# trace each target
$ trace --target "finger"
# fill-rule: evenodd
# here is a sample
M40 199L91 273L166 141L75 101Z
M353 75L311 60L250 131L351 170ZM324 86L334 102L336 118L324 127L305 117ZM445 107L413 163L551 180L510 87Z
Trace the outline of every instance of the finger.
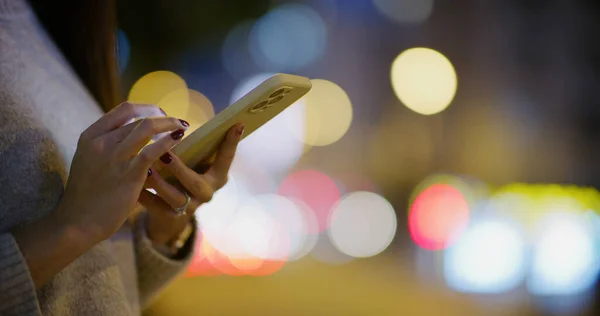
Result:
M216 179L224 185L227 180L227 176L236 152L237 146L243 134L244 128L244 124L237 124L236 126L232 127L228 133L226 138L221 145L211 168L207 172L207 174Z
M187 199L184 193L180 190L174 186L170 184L156 172L151 175L148 179L149 184L164 201L170 205L172 209L178 208L184 205Z
M103 116L84 131L83 136L90 139L95 138L124 125L131 120L137 117L159 116L162 115L160 108L155 105L149 104L137 104L128 102L124 102Z
M187 122L175 118L167 117L155 117L141 120L117 147L116 155L123 159L127 159L138 154L143 147L144 149L138 156L149 153L150 157L144 157L152 160L145 161L145 166L148 167L165 152L169 150L172 146L182 138L185 131L189 125ZM164 137L152 144L144 148L151 140L154 135L166 132L173 131L170 136Z
M143 120L139 120L132 122L113 130L101 137L105 138L109 144L116 144L122 142L142 121Z
M164 214L174 213L174 212L170 205L167 203L160 197L146 190L142 190L139 197L138 202L144 206L149 212L156 212Z
M141 119L127 124L116 129L111 131L103 136L102 137L106 139L109 144L114 144L122 142L138 125L145 120ZM146 119L160 120L157 122L160 124L167 124L161 121L165 119L176 119L178 118L170 117L163 116L161 117L147 117ZM180 121L183 126L190 125L185 121ZM159 136L160 134L154 134Z
M208 177L198 174L183 163L179 157L168 152L160 158L162 165L174 176L187 192L189 192L200 204L208 202L211 200L214 192L213 183L208 182Z

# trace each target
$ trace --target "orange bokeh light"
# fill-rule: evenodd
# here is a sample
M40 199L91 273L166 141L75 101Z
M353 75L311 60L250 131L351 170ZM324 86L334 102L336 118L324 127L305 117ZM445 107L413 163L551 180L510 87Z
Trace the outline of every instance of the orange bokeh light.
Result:
M200 232L197 233L194 256L189 266L185 273L185 277L206 276L217 276L222 274L222 272L215 268L206 255L205 251L206 243L208 243L202 236Z
M209 242L205 242L203 248L204 253L209 261L217 270L226 275L235 276L241 276L245 274L243 270L238 269L235 265L233 265L229 258L220 252L212 246Z
M420 193L414 201L409 212L409 230L412 238L416 244L425 249L432 250L439 250L444 249L454 242L467 226L469 221L469 205L461 191L450 185L446 184L434 184Z

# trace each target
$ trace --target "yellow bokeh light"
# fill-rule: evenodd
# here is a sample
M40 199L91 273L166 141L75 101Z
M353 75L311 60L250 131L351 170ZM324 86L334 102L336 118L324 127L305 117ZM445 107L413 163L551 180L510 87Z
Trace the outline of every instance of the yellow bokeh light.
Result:
M425 115L429 115L438 113L446 109L453 99L457 88L457 77L453 66L449 60L442 54L432 49L420 47L409 49L400 54L394 61L391 68L391 81L395 93L402 103L410 109L418 113Z
M158 102L158 106L161 108L170 116L184 119L190 123L190 127L189 130L195 130L215 115L213 106L209 99L201 93L197 91L189 89L179 89L168 94Z
M187 93L187 85L185 81L175 73L167 71L157 71L146 74L137 81L130 90L128 97L128 101L135 103L152 104L156 104L168 95L176 91L184 92Z
M304 105L305 123L305 128L301 131L292 131L298 139L311 146L324 146L329 145L339 140L348 130L352 121L353 113L351 101L345 91L340 87L334 83L326 80L316 79L312 81L312 88L304 98L298 101Z

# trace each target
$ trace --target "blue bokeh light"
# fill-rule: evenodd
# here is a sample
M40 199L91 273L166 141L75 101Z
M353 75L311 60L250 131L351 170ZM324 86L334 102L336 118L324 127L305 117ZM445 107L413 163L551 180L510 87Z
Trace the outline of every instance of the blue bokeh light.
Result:
M281 6L273 10L260 19L254 26L250 35L250 51L256 63L265 70L274 72L285 71L294 71L306 66L322 55L325 49L327 38L327 29L324 21L316 11L306 5L296 4L290 4Z
M531 269L531 274L527 284L530 292L536 295L570 295L579 294L591 288L597 279L600 271L600 252L597 246L597 233L593 223L576 213L565 213L561 214L552 214L541 222L536 244L533 249Z
M237 79L241 79L257 72L257 68L253 61L253 58L248 50L249 38L254 22L255 21L245 21L240 23L230 30L226 37L221 50L221 58L223 66L232 77Z
M117 31L117 51L118 67L120 72L123 72L126 68L129 62L130 56L130 43L128 38L123 30L119 29Z
M444 276L448 285L457 291L471 293L501 293L509 291L517 287L523 280L525 275L526 255L526 246L524 236L519 226L508 220L492 218L487 218L473 221L458 242L446 251L444 259Z

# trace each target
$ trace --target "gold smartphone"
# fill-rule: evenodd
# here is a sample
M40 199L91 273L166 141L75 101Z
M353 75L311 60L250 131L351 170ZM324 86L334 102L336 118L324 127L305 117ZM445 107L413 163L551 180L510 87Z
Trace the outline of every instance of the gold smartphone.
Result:
M209 163L221 144L230 128L239 123L243 123L245 127L243 137L246 137L262 126L305 95L312 87L310 80L305 77L287 74L276 74L265 81L228 107L206 123L187 136L178 144L172 148L172 152L185 162L188 167L198 170L204 164ZM164 177L170 178L164 168L160 172Z

